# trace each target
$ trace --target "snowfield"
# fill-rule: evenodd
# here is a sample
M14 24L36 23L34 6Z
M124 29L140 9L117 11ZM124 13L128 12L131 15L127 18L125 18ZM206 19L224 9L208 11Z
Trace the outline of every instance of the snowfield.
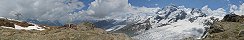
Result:
M12 29L23 30L46 30L44 28L37 26L39 25L32 26L24 27L17 25L15 25L15 28L3 26L0 27Z
M213 23L211 22L215 21L210 18L221 20L226 13L224 11L218 10L212 10L210 9L206 6L201 9L198 9L186 8L183 6L168 6L163 9L155 13L159 14L157 15L159 16L155 16L150 19L150 23L152 28L148 30L144 30L146 31L140 33L139 35L131 37L136 40L181 40L186 38L190 38L199 39L204 38L204 37L206 34L206 29L209 28L210 25L206 23ZM159 26L163 24L168 24L170 25L161 26ZM220 14L215 14L218 13ZM221 9L220 7L219 9Z
M200 39L204 38L207 32L206 31L210 26L209 22L210 23L213 23L214 20L213 19L221 20L225 14L229 14L222 10L222 8L216 9L218 10L213 10L209 8L207 7L209 6L205 6L201 9L193 8L186 8L183 6L177 6L171 5L158 10L158 8L152 9L137 9L140 10L147 10L147 12L141 11L143 12L136 12L132 14L131 14L125 19L128 19L124 21L129 22L131 22L135 24L138 24L138 22L140 26L129 26L132 29L125 29L124 27L128 28L129 27L127 25L123 26L116 26L112 27L109 29L106 30L109 31L115 31L124 28L123 30L140 30L136 32L133 32L139 35L132 36L133 39L138 40L179 40L187 38ZM146 29L140 28L138 27L150 27L150 29Z

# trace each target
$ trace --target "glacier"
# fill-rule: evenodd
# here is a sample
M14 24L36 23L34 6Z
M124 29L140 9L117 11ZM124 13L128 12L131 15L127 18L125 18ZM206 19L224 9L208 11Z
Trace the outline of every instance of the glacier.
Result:
M204 38L207 32L206 31L209 27L213 21L221 20L225 14L228 14L220 8L216 10L211 10L211 9L207 7L209 6L205 6L201 9L193 8L186 8L183 6L178 6L170 5L160 9L157 8L149 10L152 12L146 12L148 13L142 12L137 13L139 14L130 14L132 15L126 18L128 19L124 21L129 22L125 25L115 26L108 29L107 30L107 31L114 32L125 33L129 35L134 39L137 40L179 40L187 38L191 38L198 39Z

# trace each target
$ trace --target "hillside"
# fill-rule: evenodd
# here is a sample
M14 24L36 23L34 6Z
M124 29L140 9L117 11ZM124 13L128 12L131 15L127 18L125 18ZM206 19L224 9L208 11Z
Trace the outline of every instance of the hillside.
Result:
M12 20L1 18L0 21L0 40L131 40L131 38L126 35L122 33L112 33L104 31L103 29L97 28L94 27L93 24L86 22L81 24L75 25L76 24L69 25L65 25L61 27L62 26L47 26L34 24L26 22L16 21L18 20ZM21 26L18 26L19 25Z
M204 40L244 40L243 31L244 33L244 28L243 19L244 17L242 16L237 15L233 14L229 14L227 15L222 19L224 20L214 22L212 26L211 25L209 31L208 29L208 33L205 39L204 37Z

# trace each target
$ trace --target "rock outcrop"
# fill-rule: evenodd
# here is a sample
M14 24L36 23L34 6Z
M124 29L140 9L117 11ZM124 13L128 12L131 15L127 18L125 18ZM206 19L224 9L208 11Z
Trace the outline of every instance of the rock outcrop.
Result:
M224 17L222 21L225 22L244 22L244 15L239 16L241 15L232 14L228 14L225 16Z

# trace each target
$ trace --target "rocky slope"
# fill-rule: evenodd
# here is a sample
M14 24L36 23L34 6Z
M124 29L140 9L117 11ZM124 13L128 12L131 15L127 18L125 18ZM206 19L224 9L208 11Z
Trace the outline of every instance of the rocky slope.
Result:
M9 20L1 18L0 27L1 25L0 30L0 40L131 40L131 38L126 35L122 33L112 33L104 31L103 29L97 28L94 27L93 24L89 23L84 23L77 25L72 24L70 25L64 25L63 27L55 26L50 26L38 25L38 27L42 27L38 29L44 29L42 30L32 29L28 30L24 29L25 28L27 28L36 24L33 24L25 22L17 21L13 20ZM16 25L20 25L20 27L24 27L21 29L18 29ZM30 25L27 25L28 24Z
M224 20L214 22L212 26L211 25L209 31L208 29L208 34L204 40L244 40L243 32L244 30L244 26L243 21L244 17L242 16L237 15L233 14L229 14L227 15L222 19Z

